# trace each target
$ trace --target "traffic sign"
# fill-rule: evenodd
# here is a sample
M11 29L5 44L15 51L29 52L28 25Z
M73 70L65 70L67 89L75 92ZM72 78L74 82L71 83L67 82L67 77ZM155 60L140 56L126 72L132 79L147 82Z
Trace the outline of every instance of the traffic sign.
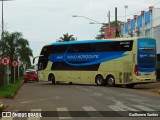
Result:
M12 64L15 68L18 64L18 63L16 60L12 62Z
M5 66L7 66L8 65L10 61L9 57L3 57L1 61L1 63Z

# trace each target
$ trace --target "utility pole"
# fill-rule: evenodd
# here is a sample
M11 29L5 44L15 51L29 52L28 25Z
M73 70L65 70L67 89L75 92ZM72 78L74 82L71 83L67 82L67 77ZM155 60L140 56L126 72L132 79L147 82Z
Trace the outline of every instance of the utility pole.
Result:
M3 11L3 1L5 0L2 0L2 39L3 41L3 36L4 28L4 24Z
M125 33L126 25L126 9L129 7L126 5L124 6L125 10L125 18L124 23L125 21L124 26L124 35L126 38L126 31Z
M4 14L3 7L3 1L10 1L12 0L0 0L1 1L2 1L2 27L1 40L2 44L4 44L4 39L3 41L4 35L4 17L3 12ZM4 49L3 52L5 51ZM2 54L3 54L3 53L2 52Z
M3 1L10 1L12 0L0 0L1 1L2 1L2 38L0 39L3 39L4 25L4 21L3 14Z
M2 30L1 37L1 41L0 41L2 46L6 45L5 44L4 37L4 19L3 12L4 14L3 7L3 1L10 1L12 0L0 0L1 1L2 1ZM6 73L5 77L3 79L2 77L3 80L1 81L5 82L5 78L6 76L7 80L7 85L9 82L8 83L9 79L9 65L7 65L5 72ZM2 53L0 53L2 56L4 55L5 51L5 49L2 49ZM0 47L1 47L1 46L0 45ZM0 57L1 57L1 56L0 55Z
M110 31L111 33L110 28L110 11L108 11L108 30L109 28L108 33L108 34L109 39L111 35Z
M115 31L116 29L115 33L116 33L115 37L119 37L118 27L117 20L117 6L115 9L115 28L116 26Z

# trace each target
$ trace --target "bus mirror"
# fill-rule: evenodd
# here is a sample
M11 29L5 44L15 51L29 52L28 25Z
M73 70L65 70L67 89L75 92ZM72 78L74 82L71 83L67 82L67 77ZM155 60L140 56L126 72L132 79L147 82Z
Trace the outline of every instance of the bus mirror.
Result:
M36 58L44 56L45 55L40 55L33 58L33 63L34 65L35 61Z
M35 61L35 56L33 59L33 65Z

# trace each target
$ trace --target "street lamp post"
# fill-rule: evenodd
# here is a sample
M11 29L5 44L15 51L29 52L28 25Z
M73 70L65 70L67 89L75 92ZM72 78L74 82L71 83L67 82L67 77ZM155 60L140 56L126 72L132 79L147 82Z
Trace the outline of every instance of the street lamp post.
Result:
M87 17L83 16L74 15L71 17L81 17L87 19L96 23L100 23L99 24L101 23L97 21Z
M4 45L4 22L3 11L4 13L3 8L3 1L10 1L12 0L0 0L1 1L2 1L2 28L1 39L0 43L1 41L1 45ZM7 67L5 71L6 71L7 83L8 86L9 82L9 65L7 65ZM2 56L4 54L5 50L4 48L2 51ZM0 45L0 47L1 47L1 46ZM0 52L0 54L1 54L1 53Z
M2 39L3 41L3 36L4 28L3 30L4 25L3 12L3 1L5 0L2 0Z
M89 20L93 22L89 22L89 24L102 24L105 28L109 28L109 27L108 23L102 23L98 21L92 19L84 16L74 15L71 17L81 17Z
M108 23L101 23L89 22L89 24L100 24L104 26L104 27L109 29L110 27Z
M90 24L99 24L103 25L104 31L102 32L101 30L101 34L104 34L104 38L106 38L105 35L106 34L105 29L108 29L110 33L110 25L107 23L100 23L90 22Z
M129 7L126 5L124 6L125 10L125 20L124 20L126 23L126 9ZM126 27L124 22L124 36L126 37L125 31L125 27Z
M129 7L126 5L124 6L125 10L125 22L126 20L126 9Z
M12 0L0 0L1 1L2 1L2 28L1 39L2 45L4 41L3 42L4 32L4 22L3 11L4 13L3 8L3 1L10 1Z
M106 27L110 26L109 25L108 23L101 23L89 22L89 24L101 24Z

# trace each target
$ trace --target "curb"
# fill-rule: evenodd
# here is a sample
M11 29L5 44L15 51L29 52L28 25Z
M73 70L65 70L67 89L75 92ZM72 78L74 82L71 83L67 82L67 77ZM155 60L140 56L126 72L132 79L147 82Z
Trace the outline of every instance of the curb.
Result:
M5 98L14 99L14 98L17 93L17 92L20 88L24 82L25 81L22 81L16 90L11 96L6 96L2 98ZM4 107L5 108L3 103L1 101L0 104L0 111L3 111Z
M18 86L16 90L12 95L1 97L0 98L1 99L5 98L10 99L14 99L14 98L17 93L17 92L20 88L24 82L25 81L22 81L19 86ZM0 103L1 103L1 102L0 101Z
M14 98L17 93L17 92L20 88L24 82L25 81L22 81L14 93L10 96L5 96L5 98L14 99Z

